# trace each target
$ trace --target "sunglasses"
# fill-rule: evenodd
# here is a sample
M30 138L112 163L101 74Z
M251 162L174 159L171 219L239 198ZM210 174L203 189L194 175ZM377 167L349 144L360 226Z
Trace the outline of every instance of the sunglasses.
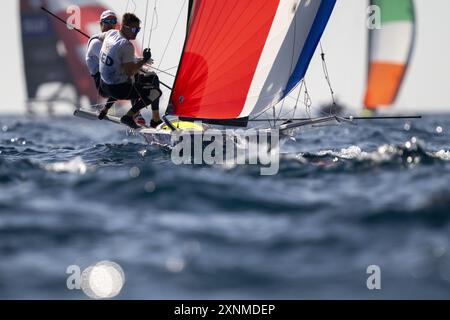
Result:
M141 28L139 27L134 27L134 28L124 25L124 27L125 27L131 31L133 33L138 34L141 30Z
M117 19L113 18L111 19L104 19L100 21L104 24L111 25L116 25L117 23Z

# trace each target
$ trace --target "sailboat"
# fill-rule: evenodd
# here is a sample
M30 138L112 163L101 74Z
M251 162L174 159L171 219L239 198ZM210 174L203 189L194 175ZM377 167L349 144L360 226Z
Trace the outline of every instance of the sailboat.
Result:
M188 26L183 51L174 84L164 125L157 129L145 128L136 131L150 143L155 144L170 145L170 137L174 131L192 132L204 131L212 125L219 128L232 127L247 127L259 116L274 107L296 88L304 77L335 6L337 0L273 0L269 1L235 0L222 1L210 0L191 0L189 4L188 17ZM283 123L275 121L277 130L286 131L301 126L330 121L336 121L336 116ZM95 119L97 114L80 109L75 115L82 117ZM118 118L108 117L111 121L118 122Z
M67 11L67 2L56 0L20 0L20 11L24 69L28 96L27 107L29 114L38 112L36 105L45 104L51 114L56 104L67 103L73 109L83 104L83 100L88 100L87 105L96 103L98 95L84 61L84 52L88 39L77 33L73 32L50 16L42 12L41 7L48 8L66 20L69 15ZM94 33L99 32L98 17L106 8L97 1L74 0L70 3L79 7L83 18L81 28Z
M381 28L377 29L369 30L368 59L368 69L367 86L364 103L366 110L369 114L381 109L391 107L395 102L403 83L413 52L415 40L416 20L413 0L371 0L371 5L376 5L381 11Z

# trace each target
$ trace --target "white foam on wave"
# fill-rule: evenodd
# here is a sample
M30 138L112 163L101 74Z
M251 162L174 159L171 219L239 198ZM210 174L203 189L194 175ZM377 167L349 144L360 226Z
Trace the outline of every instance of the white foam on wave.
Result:
M446 161L450 161L450 151L442 150L439 151L434 154L434 156L442 160Z
M44 167L45 170L53 172L62 173L74 173L84 175L87 171L88 167L87 166L83 161L81 157L77 157L67 162L60 162L48 164L47 163Z
M350 147L342 149L341 150L341 151L336 154L338 156L345 159L364 159L368 157L368 153L367 152L363 152L361 148L357 146L350 146Z
M398 152L398 148L394 146L386 144L386 145L379 146L377 150L370 152L363 151L360 147L356 146L351 146L347 148L344 148L339 151L325 150L319 152L317 156L331 156L336 157L340 159L351 160L355 159L361 161L370 160L379 163L391 160Z

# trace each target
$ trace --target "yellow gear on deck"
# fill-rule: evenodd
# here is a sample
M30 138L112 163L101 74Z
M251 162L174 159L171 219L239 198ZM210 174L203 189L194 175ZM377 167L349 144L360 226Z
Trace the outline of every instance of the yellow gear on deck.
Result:
M370 109L365 108L362 110L362 114L360 114L364 117L373 117L375 115L375 111Z
M177 129L182 130L188 130L203 131L205 130L203 126L203 125L192 122L186 121L182 121L176 120L178 121L171 121L171 122ZM167 125L163 125L161 128L161 129L166 130L170 130L170 129Z

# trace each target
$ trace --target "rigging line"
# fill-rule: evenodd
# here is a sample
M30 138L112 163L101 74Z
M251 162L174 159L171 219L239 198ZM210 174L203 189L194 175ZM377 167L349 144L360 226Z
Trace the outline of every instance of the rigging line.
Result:
M166 53L176 29L176 27L178 23L183 12L183 10L186 4L187 0L184 0L183 4L180 11L175 24L173 28L170 36L167 43L162 56L160 60L160 62L158 66L158 70L160 68L163 61Z
M156 30L159 23L159 21L157 11L157 0L154 1L154 6L152 15L151 26L148 42L148 46L150 49L151 45L152 35L154 30ZM156 26L154 29L154 24L155 18L156 16Z
M131 2L133 3L133 8L134 6L133 12L137 11L136 10L136 6L137 8L135 1L133 0L128 0L127 3L126 10L125 8L125 13L128 13L130 1Z
M286 97L286 99L289 99L293 101L296 101L298 99L295 97L293 97L289 95L289 96Z
M278 118L278 121L287 121L295 119L298 108L298 103L299 103L303 87L303 79L302 82L298 92L297 98L289 97L296 100L296 104L293 111L286 111L285 113ZM286 117L292 112L294 112L293 113L292 117L286 119L285 117ZM309 118L310 119L311 119L310 115Z
M45 11L47 13L61 22L68 26L70 29L75 31L81 34L87 38L88 39L90 39L90 36L85 33L79 29L78 29L74 26L70 24L66 21L60 17L55 14L44 7L41 7L41 10Z
M162 70L152 67L150 67L158 72L156 73L161 73L172 77L175 78L175 75L174 75L170 73L166 72L166 70ZM173 69L172 67L171 69ZM170 70L169 68L168 70Z
M301 94L304 82L304 80L302 79L298 94L295 106L293 112L292 118L296 118L295 117L298 107L298 103L300 99Z
M276 126L276 108L277 107L273 106L273 120L274 122L273 127L271 123L270 125L271 127L271 128L275 128ZM269 121L268 119L269 123L270 123L270 119Z
M273 108L276 107L277 103L278 104L282 101L280 101L275 104L275 105L271 105L267 107L260 112L251 119L249 120L255 120L259 118ZM296 91L295 90L299 85L300 83L296 84L296 85L292 91ZM295 99L289 95L287 95L284 99L288 98Z
M250 122L252 120L256 120L258 119L269 111L273 108L277 107L276 106L279 102L274 105L271 105L262 110L261 112L256 115L251 119L250 118Z
M296 34L297 22L296 24L297 16L295 12L294 17L294 29L293 44L291 62L291 66L290 68L291 72L290 72L292 75L292 70L294 66L294 62L296 45ZM284 106L286 99L283 99L283 101L281 107L279 111L278 118L280 117L284 108Z
M145 41L145 37L147 25L148 16L149 0L147 0L146 5L145 17L144 24L142 39L142 45L141 49L144 50Z
M275 116L274 114L274 119L276 119L280 118L283 111L286 100L287 99L283 99L278 115L279 116ZM275 125L276 127L276 123L275 121ZM275 111L275 106L274 109Z
M325 57L325 54L323 48L321 40L319 43L321 52L322 66L325 78L329 87L330 92L332 100L332 104L330 107L330 115L332 115L332 107L336 105L336 101L334 96L334 92L330 78L328 69Z
M299 92L298 90L298 95L296 101L293 114L291 118L288 118L291 120L293 120L297 118L295 117L298 107L298 103L300 102L300 98L301 96L303 83L302 83ZM291 111L287 111L281 116L280 121L288 121L288 119L286 119L283 118L288 115ZM305 120L312 119L310 112L309 113L307 109L306 112L306 116L307 114L308 118L302 118L302 120ZM304 101L303 104L305 103Z
M167 72L168 71L179 67L177 66L176 66L163 70L157 68L152 66L149 67L155 70L159 73L163 73L164 74L172 77L175 78L176 76L172 74Z
M264 109L258 114L254 116L255 117L249 120L255 120L259 118L267 112L272 108L274 107L273 105L271 106L269 106Z
M289 113L291 113L291 111L287 111L277 120L281 122L282 121L286 122L289 121L294 121L295 117L289 117Z
M309 94L309 91L308 91L306 79L304 79L305 94L304 99L304 104L306 108L305 110L309 118L312 119L311 108L312 104L312 100Z
M172 69L178 68L178 64L177 66L174 66L170 68L165 69L162 71L166 71L166 72L170 70L174 70Z
M369 121L376 120L380 120L409 119L422 119L423 117L424 116L416 115L407 115L403 116L391 116L369 117L359 117L349 116L345 117L331 116L333 118L349 120L365 120ZM291 119L283 118L279 120L281 121L306 121L311 120L318 119L317 117L315 118L297 118ZM268 119L262 119L258 120L248 120L248 122L257 122L255 123L267 121ZM327 118L331 118L328 115ZM274 119L269 119L269 120L273 120Z

